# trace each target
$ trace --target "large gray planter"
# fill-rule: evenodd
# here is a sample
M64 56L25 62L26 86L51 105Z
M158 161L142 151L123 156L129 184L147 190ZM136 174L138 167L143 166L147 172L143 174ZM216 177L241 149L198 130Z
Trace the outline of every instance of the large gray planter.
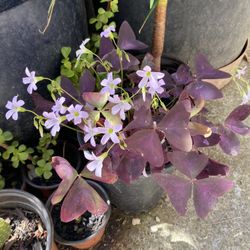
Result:
M27 86L22 85L22 79L24 72L26 66L37 72L37 75L45 75L51 77L57 76L60 72L60 49L64 46L69 46L76 50L82 40L88 36L87 24L87 20L84 0L57 0L55 10L49 27L44 35L39 32L46 24L48 8L51 0L7 0L0 0L0 53L1 57L0 64L0 127L7 128L13 131L21 140L30 138L32 129L32 117L22 114L21 113L17 122L5 120L4 115L6 111L5 106L6 102L15 95L19 94L19 97L25 101L29 105L31 105L31 99L26 90Z
M250 31L250 7L249 0L215 0L211 1L197 0L192 0L188 1L182 0L169 1L168 12L168 18L165 47L165 52L168 56L177 58L187 63L191 64L195 55L199 52L206 54L208 58L215 67L221 67L233 61L240 53L246 41ZM139 38L143 41L150 45L152 41L153 15L151 16L140 35L137 33L140 27L149 11L149 1L141 0L121 0L119 3L119 12L116 16L117 23L120 24L123 20L127 20L133 28Z

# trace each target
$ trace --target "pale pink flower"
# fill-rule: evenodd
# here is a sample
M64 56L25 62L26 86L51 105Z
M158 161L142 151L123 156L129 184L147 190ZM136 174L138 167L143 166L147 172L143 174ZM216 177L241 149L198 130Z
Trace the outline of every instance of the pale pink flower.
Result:
M235 77L239 79L241 79L242 76L245 75L247 67L248 66L245 66L236 70L236 74Z
M36 86L37 81L35 75L35 71L31 71L31 73L27 67L26 67L25 71L26 75L27 76L22 79L23 84L29 84L27 90L29 94L32 94L32 92L37 90L37 84Z
M115 27L112 25L110 26L105 29L104 30L104 31L100 33L100 36L103 37L107 38L113 33L111 32L115 32Z
M113 143L119 143L120 141L116 133L117 133L122 130L122 126L121 124L113 125L107 120L105 120L104 125L104 127L100 128L99 129L100 132L104 134L101 140L101 144L103 145L107 143L110 138Z
M102 156L104 155L98 156L96 156L92 151L91 153L88 151L84 151L84 155L86 159L92 161L85 166L89 169L88 170L92 172L95 171L95 175L98 177L102 177L103 160L106 158Z
M115 93L115 89L117 85L122 81L120 80L122 79L118 78L113 79L113 75L111 71L109 74L108 72L107 78L102 80L100 84L103 86L105 86L101 89L101 93L109 93L110 95L114 95Z
M153 86L149 87L148 92L150 94L151 94L152 99L155 93L161 94L165 91L164 90L161 86L165 85L165 83L163 79L160 79L157 83L157 84L156 88L152 87Z
M63 97L58 98L55 102L55 104L52 108L52 111L59 114L65 114L67 110L67 106L66 108L63 104L65 102L65 98Z
M121 119L124 120L126 119L125 112L131 109L131 105L126 101L125 100L121 100L119 96L118 95L114 95L114 97L109 97L109 101L112 103L117 104L112 107L111 112L114 116L115 115L119 113Z
M20 110L20 108L26 103L22 100L17 100L18 96L19 95L17 95L13 97L12 101L8 101L5 107L8 109L9 109L6 113L5 117L7 118L5 119L9 119L11 116L13 120L17 120L18 118L18 113Z
M76 125L81 123L82 121L82 119L86 119L88 117L88 113L84 111L82 111L83 106L79 104L75 105L74 107L74 105L70 105L70 107L66 110L70 113L66 115L66 119L69 121L72 121L73 119L73 123Z
M85 134L84 139L85 142L88 142L90 139L90 144L94 147L96 147L96 144L94 136L95 137L98 133L99 135L99 131L97 127L92 127L92 125L90 121L89 120L88 125L89 126L85 125L83 131L84 129Z
M43 112L43 116L47 119L45 122L44 126L48 129L52 129L51 130L50 132L52 136L55 136L58 131L59 133L60 129L61 119L59 115L54 113L55 112Z
M76 52L76 56L78 61L82 55L88 53L89 51L86 47L85 45L91 40L88 38L86 39L81 43L80 47Z

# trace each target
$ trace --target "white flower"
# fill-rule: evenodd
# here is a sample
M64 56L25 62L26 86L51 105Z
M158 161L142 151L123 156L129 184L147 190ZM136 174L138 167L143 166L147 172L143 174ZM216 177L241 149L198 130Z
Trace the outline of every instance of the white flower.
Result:
M90 144L94 147L96 147L96 144L94 136L97 136L95 135L99 134L98 128L94 127L92 127L92 125L90 121L89 120L88 125L89 126L85 125L83 130L84 130L85 133L84 140L86 142L90 140Z
M86 119L88 117L88 113L84 111L82 111L83 106L79 104L78 104L74 106L73 105L69 105L71 106L67 109L69 113L69 114L66 115L66 119L69 121L73 120L73 123L76 125L81 123L82 121L82 119Z
M108 142L108 141L110 138L113 143L119 143L120 141L116 133L117 133L122 129L122 125L121 124L113 125L108 122L108 120L105 120L104 125L106 127L100 128L99 127L99 131L103 133L104 135L101 140L101 144L104 145Z
M27 76L22 79L23 84L29 84L27 90L29 94L32 94L32 92L37 90L37 84L36 86L37 81L35 75L35 71L31 71L31 73L27 67L26 67L25 71L26 75Z
M47 113L49 112L43 112L43 116L47 119L44 125L47 129L51 129L50 133L51 133L52 136L55 136L57 132L61 131L60 130L60 126L61 120L60 116L56 114L53 112Z
M8 111L7 112L5 116L8 120L11 116L13 120L17 120L18 118L18 112L19 112L21 108L19 108L25 104L26 103L22 100L17 100L18 96L19 95L17 95L13 97L12 101L8 101L5 107L10 110Z
M139 88L148 87L157 88L157 84L158 80L163 78L164 77L164 73L158 72L152 72L152 70L150 66L146 66L142 69L144 70L137 70L136 73L138 76L142 77L141 81L140 81L138 86Z
M126 101L121 100L118 95L114 95L114 97L109 97L109 101L112 103L117 104L112 107L111 112L114 116L115 115L119 113L120 116L122 120L125 120L126 119L125 112L131 109L131 105Z
M100 36L103 37L107 38L113 33L111 32L115 32L115 28L112 24L111 26L107 27L104 31L100 33Z
M58 98L55 102L55 104L52 108L52 111L59 114L59 113L61 114L65 114L67 110L67 107L63 106L64 101L65 103L65 99L64 97L60 97L62 98Z
M84 46L91 40L88 38L84 40L80 46L80 49L77 50L76 53L77 60L79 60L82 55L87 53L90 51Z
M98 177L102 177L103 160L106 158L106 154L105 153L100 156L96 156L92 151L91 153L88 151L84 151L84 157L92 162L88 163L86 167L88 168L88 170L92 172L95 171L95 175Z
M165 83L163 79L160 79L157 83L157 84L156 88L152 87L153 86L149 87L148 92L149 94L150 92L152 99L155 93L161 94L165 91L164 90L161 86L165 85Z
M103 79L100 84L105 87L101 89L101 93L103 94L105 93L109 93L110 95L114 95L115 93L115 89L117 85L122 81L120 80L122 79L118 78L113 79L113 75L112 72L108 73L107 78L108 79Z
M243 98L242 96L242 101L241 106L243 104L247 104L250 99L250 88L249 88L247 93L244 93Z
M248 66L245 66L236 70L236 74L235 77L239 79L241 79L242 76L245 75L247 67Z

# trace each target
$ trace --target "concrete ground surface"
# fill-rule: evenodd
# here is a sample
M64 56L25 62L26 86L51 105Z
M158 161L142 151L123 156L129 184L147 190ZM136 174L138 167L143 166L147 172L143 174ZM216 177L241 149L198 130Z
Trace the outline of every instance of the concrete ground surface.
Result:
M241 149L238 156L232 157L224 154L219 147L206 150L210 157L231 166L230 178L235 182L234 190L220 198L215 208L208 216L205 220L199 219L195 213L192 202L189 203L189 208L185 217L179 216L172 207L168 198L164 196L157 206L150 212L132 216L125 215L115 209L113 209L110 221L106 231L105 236L100 244L93 249L98 250L189 250L250 250L250 142L249 137L240 137L241 141ZM224 98L208 103L207 107L211 113L207 116L212 120L218 122L222 121L234 108L240 104L241 98L234 82L230 82L223 90ZM140 224L136 225L132 225L132 220L136 218L140 219ZM246 78L250 80L250 64ZM250 118L246 121L250 125ZM242 65L246 65L245 61Z

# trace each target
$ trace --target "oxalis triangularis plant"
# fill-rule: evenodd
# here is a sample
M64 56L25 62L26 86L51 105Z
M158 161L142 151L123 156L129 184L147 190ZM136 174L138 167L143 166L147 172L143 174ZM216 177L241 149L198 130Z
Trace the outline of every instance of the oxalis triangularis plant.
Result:
M62 75L54 80L40 76L26 68L26 76L23 80L37 107L35 111L24 108L24 102L16 96L5 105L8 110L6 118L18 119L19 112L31 112L34 116L34 126L43 134L44 128L49 130L54 137L62 126L68 127L80 133L85 143L81 147L84 151L85 158L89 161L83 171L78 174L66 160L60 157L52 157L52 165L62 180L52 199L53 205L62 201L61 214L61 220L67 222L77 218L87 211L96 215L103 214L107 209L107 205L82 177L89 178L108 183L114 183L118 178L128 184L138 179L142 175L146 176L150 173L159 185L165 190L177 212L182 215L186 214L187 204L192 195L196 212L199 217L204 218L216 203L217 199L233 187L233 182L227 178L229 167L210 158L199 150L201 148L219 145L226 154L237 155L239 148L239 141L236 134L247 135L250 130L242 121L250 115L250 105L246 104L241 105L231 112L223 124L215 124L205 119L202 112L206 101L221 98L223 93L204 79L213 79L230 78L229 74L213 68L202 54L196 56L194 74L187 65L180 65L176 72L170 75L166 70L159 70L164 38L167 1L158 1L156 8L153 55L147 53L141 62L128 51L145 51L147 46L136 39L135 35L127 22L122 23L117 36L114 25L105 27L101 34L100 48L97 55L87 47L89 39L84 40L76 54L76 59L69 61L70 50L66 47L62 51L64 58L69 62L77 77L71 80ZM53 101L46 100L35 92L38 84L45 80L49 81L48 88ZM164 165L169 162L183 175L168 174L164 173Z

